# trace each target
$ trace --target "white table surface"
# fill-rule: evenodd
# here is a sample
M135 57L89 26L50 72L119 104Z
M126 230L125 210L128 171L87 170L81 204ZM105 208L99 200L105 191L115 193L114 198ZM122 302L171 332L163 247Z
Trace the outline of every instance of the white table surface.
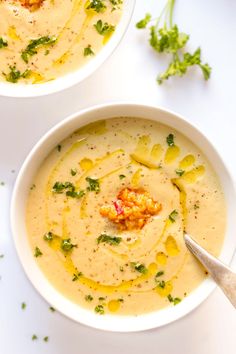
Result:
M235 71L236 53L235 41L236 35L236 0L199 0L191 1L177 0L175 18L182 29L191 34L190 49L194 49L200 44L203 51L203 57L213 67L212 78L206 84L197 70L181 79L175 79L160 87L155 82L156 75L166 64L165 60L158 58L148 45L146 32L137 31L134 25L146 11L154 10L159 11L161 1L149 0L137 0L137 4L131 25L122 43L106 63L91 77L79 85L61 93L36 99L13 99L0 97L0 181L4 181L5 185L0 187L0 252L5 256L0 261L0 353L5 354L36 354L40 353L49 354L142 354L147 353L174 354L232 354L236 352L235 345L236 312L222 294L220 290L216 290L199 308L181 320L162 328L140 333L127 334L107 333L89 328L75 323L56 312L50 313L48 305L33 288L27 279L17 258L11 236L9 220L9 206L12 188L18 171L24 159L32 147L47 130L68 115L85 107L104 102L122 100L129 100L164 106L181 114L200 128L212 141L221 153L236 179L236 166L235 145L236 123ZM25 310L21 309L21 302L26 302L27 306ZM32 333L40 338L35 341L31 340ZM45 336L50 336L46 344L41 338Z

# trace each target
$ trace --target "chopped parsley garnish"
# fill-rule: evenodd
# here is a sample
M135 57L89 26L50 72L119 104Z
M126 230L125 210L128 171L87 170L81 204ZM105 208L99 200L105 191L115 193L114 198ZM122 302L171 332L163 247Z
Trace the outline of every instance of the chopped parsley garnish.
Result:
M175 171L178 176L179 174L180 178L185 172L184 170L180 169L176 169Z
M115 28L115 26L111 25L110 26L107 22L103 23L102 19L98 20L96 24L94 24L95 29L96 29L99 34L104 36L113 32L114 32Z
M113 5L112 10L113 11L119 9L121 4L123 4L123 0L109 0L112 5Z
M46 342L48 342L49 338L50 337L46 336L42 339Z
M105 313L103 305L100 304L96 306L94 310L95 312L96 313L102 315Z
M158 281L158 285L156 285L160 288L164 289L166 284L164 280L160 281Z
M61 249L66 252L72 251L71 250L75 247L76 247L78 246L71 243L71 239L69 238L67 239L63 239L61 242Z
M181 299L177 297L175 298L174 299L170 293L167 297L169 301L170 302L174 304L174 306L180 303L181 301Z
M178 211L177 210L173 210L170 214L169 216L169 220L173 223L175 222L178 215Z
M184 50L189 39L189 35L180 31L177 25L173 23L173 13L175 2L175 0L168 0L161 14L156 19L152 18L150 14L146 14L144 18L136 24L137 29L149 28L150 34L149 42L151 46L156 52L168 54L172 57L165 72L158 76L157 81L160 85L165 80L173 76L183 76L188 71L189 67L197 65L202 71L203 76L205 80L209 79L211 72L211 68L207 63L203 64L201 60L201 49L199 48L192 54ZM147 25L152 22L150 26Z
M198 208L200 207L198 202L197 201L194 205L194 210L200 209Z
M120 266L119 269L121 272L124 272L124 267L122 266Z
M82 191L77 192L74 190L70 190L66 192L66 196L68 196L74 198L80 199L81 198L85 195L85 192L81 190Z
M62 147L60 144L56 146L58 147L57 148L58 152L60 152Z
M119 298L118 301L120 302L124 302L124 299L123 298Z
M148 270L145 265L137 262L131 262L131 266L137 271L140 273L145 274L146 274Z
M95 191L96 193L100 192L100 184L98 179L94 179L90 177L86 177L86 181L88 182L89 186L87 188L88 191Z
M0 49L8 46L8 42L1 37L0 38Z
M50 306L49 309L51 312L55 312L56 311L54 307Z
M120 174L119 177L120 180L124 180L122 179L126 178L126 176L122 174Z
M5 184L5 182L1 181L0 184L2 186L6 185Z
M36 185L34 183L30 188L30 190L32 190L36 188Z
M89 0L89 2L90 2L86 8L87 10L92 9L98 13L101 13L105 11L106 9L106 4L105 6L104 1L100 0Z
M72 281L75 281L79 279L79 277L81 277L83 275L82 272L78 272L74 274L73 275Z
M73 190L75 188L73 184L70 182L66 182L64 183L60 182L56 182L53 186L52 190L53 190L54 193L59 193L57 194L63 193L65 190L70 189L68 190Z
M91 45L88 45L88 46L84 48L84 56L90 56L95 54L91 48Z
M75 176L77 173L77 169L71 169L70 172L72 176Z
M169 134L166 139L166 141L169 147L170 146L174 146L175 145L174 140L174 135L173 134Z
M32 336L32 340L37 340L38 339L37 335L33 334Z
M98 300L101 301L105 301L105 297L99 297Z
M0 254L0 259L3 258L4 258L4 254Z
M97 242L98 244L103 243L108 243L110 245L119 245L122 240L122 238L121 237L111 236L105 234L101 234L97 239Z
M43 254L40 249L36 246L35 249L34 257L35 255L35 257L39 257L43 255Z
M26 303L24 302L23 303L22 301L21 308L23 311L26 307Z
M81 190L82 191L77 192L75 186L70 182L64 182L66 183L59 182L57 181L53 186L52 190L54 193L61 194L64 192L65 192L66 196L79 199L85 195L85 192Z
M27 69L22 74L18 69L17 71L16 66L11 66L9 67L10 71L8 74L3 73L6 79L6 81L13 83L17 83L19 79L23 78L27 78L30 75L31 71Z
M157 272L155 276L155 281L156 279L157 278L161 276L164 275L164 271L161 271Z
M89 302L93 301L93 297L89 294L90 295L86 295L85 298L86 301Z
M30 41L30 42L24 51L22 51L21 56L22 59L27 63L29 62L29 58L36 54L37 54L37 49L43 46L48 45L53 45L56 41L56 37L54 36L44 36L37 39L31 40Z
M45 233L43 237L44 240L47 241L52 241L55 235L51 232L50 231L46 233Z

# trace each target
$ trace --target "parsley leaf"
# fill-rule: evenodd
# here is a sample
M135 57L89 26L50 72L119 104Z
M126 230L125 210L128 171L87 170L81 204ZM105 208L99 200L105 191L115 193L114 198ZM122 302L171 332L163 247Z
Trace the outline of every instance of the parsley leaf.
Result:
M84 56L90 56L95 54L91 48L91 45L88 45L88 46L84 48Z
M161 276L164 275L164 271L161 271L157 272L155 276L155 281L156 279L157 278Z
M78 246L71 243L71 239L69 238L67 239L63 239L61 242L61 249L66 252L72 251L71 250L75 247L76 247Z
M122 174L120 174L119 177L120 180L124 179L125 177L126 179L126 176Z
M106 9L106 4L105 6L104 1L100 0L89 0L89 2L90 2L86 8L87 10L91 9L97 12L97 13L101 13L105 11Z
M156 285L160 288L164 289L166 285L165 281L163 279L162 281L158 281L158 285Z
M86 301L89 302L93 301L93 297L89 294L90 295L86 295L85 298Z
M23 311L26 307L26 303L24 302L23 303L22 301L21 308Z
M96 193L100 192L100 184L98 179L95 179L90 177L86 177L86 181L90 184L89 185L87 188L88 191L95 191Z
M95 312L96 313L102 315L105 313L103 305L100 304L96 306L94 310Z
M31 71L27 69L22 73L15 67L17 66L11 66L9 67L10 71L8 74L3 73L6 79L6 81L13 83L17 83L19 79L23 78L27 78L30 75Z
M184 170L180 169L176 169L175 171L178 176L179 174L180 178L185 172Z
M77 173L77 169L71 169L70 172L72 176L75 176Z
M50 231L46 233L45 233L43 237L44 240L47 241L52 241L55 235Z
M171 301L174 305L174 306L180 303L181 301L181 299L177 297L175 298L174 299L170 293L167 297L170 303Z
M36 246L35 248L35 252L34 255L36 258L42 256L43 254L40 249Z
M123 0L109 0L112 5L113 5L112 10L113 11L114 11L120 8L119 4L120 5L123 4Z
M143 264L141 264L137 262L131 262L131 266L137 271L140 273L145 274L146 274L148 270L147 269L145 265Z
M99 244L100 243L108 243L110 245L119 245L122 240L122 238L121 237L111 236L105 234L101 234L97 239L97 243Z
M136 28L141 29L146 28L148 24L151 20L151 14L147 13L144 18L137 23L136 24Z
M169 215L169 219L173 224L175 222L178 215L178 211L177 210L173 210Z
M59 182L57 181L53 186L52 191L55 193L59 193L57 194L63 193L65 189L72 188L73 186L71 182L64 182L66 183Z
M103 23L102 19L98 20L96 24L94 24L95 29L96 29L99 34L104 36L113 32L114 32L115 28L115 26L111 25L110 26L107 22Z
M61 194L64 192L65 192L66 196L79 199L85 195L85 192L82 190L78 192L76 190L75 186L70 182L64 182L66 183L58 182L58 181L53 185L52 190L54 193Z
M1 37L0 38L0 49L8 46L8 42Z
M52 45L56 42L57 38L54 36L44 36L37 39L30 40L30 42L24 51L22 51L21 56L22 59L27 63L29 62L29 58L36 54L37 54L37 49L43 46L48 45Z
M166 139L166 141L169 147L170 146L174 146L175 145L174 140L174 135L173 134L169 134Z

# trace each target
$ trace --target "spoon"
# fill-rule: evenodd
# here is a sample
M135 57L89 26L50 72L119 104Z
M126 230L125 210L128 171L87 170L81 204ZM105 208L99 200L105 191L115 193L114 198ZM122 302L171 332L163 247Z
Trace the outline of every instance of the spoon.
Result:
M218 259L212 255L208 252L195 241L187 234L184 235L185 242L187 247L191 252L200 262L204 266L218 286L219 286L228 298L234 307L236 308L236 273L232 271L229 267L224 264Z

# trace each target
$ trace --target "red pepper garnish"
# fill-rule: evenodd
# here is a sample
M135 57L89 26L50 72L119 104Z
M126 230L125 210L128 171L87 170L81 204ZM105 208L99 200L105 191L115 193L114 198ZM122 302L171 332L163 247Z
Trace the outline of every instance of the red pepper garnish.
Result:
M116 210L118 216L119 215L124 213L124 209L122 207L119 203L121 201L118 200L113 203L113 204Z

